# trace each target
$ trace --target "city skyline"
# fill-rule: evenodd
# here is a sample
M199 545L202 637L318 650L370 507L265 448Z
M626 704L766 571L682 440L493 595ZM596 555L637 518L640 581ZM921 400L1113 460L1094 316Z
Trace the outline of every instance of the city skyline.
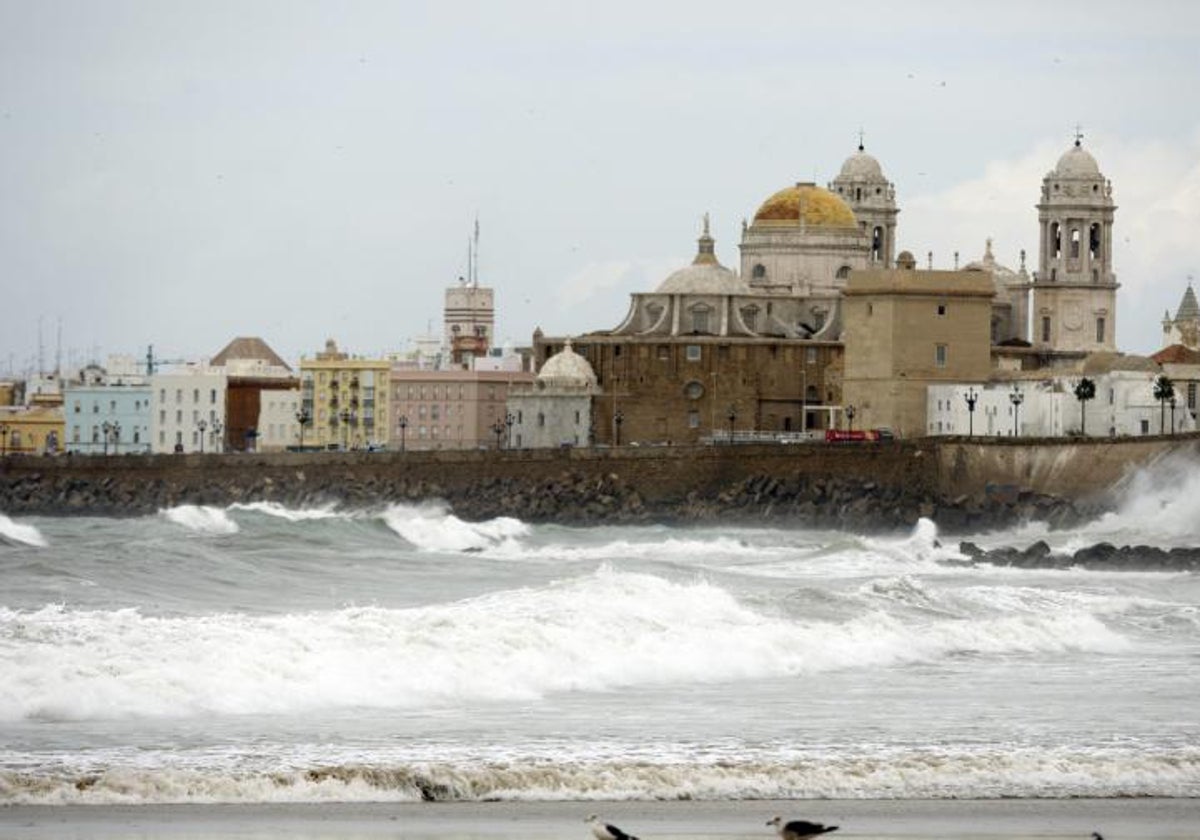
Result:
M837 14L766 3L744 14L707 12L685 5L611 7L605 16L583 6L476 8L361 6L211 4L195 9L117 3L99 7L1 5L0 175L7 197L0 211L0 259L9 316L0 349L0 369L25 368L37 360L39 319L45 358L52 360L61 318L64 355L143 354L148 343L164 358L209 356L235 335L261 335L291 363L332 337L353 354L392 352L440 321L442 290L466 271L467 242L477 216L482 224L479 282L496 289L497 342L529 343L534 327L565 335L612 327L627 309L629 292L647 291L689 260L703 213L710 212L720 262L736 268L740 225L770 193L796 180L830 181L865 131L865 144L895 184L900 212L898 246L943 269L978 259L991 236L997 260L1016 269L1020 250L1036 255L1038 185L1082 125L1083 141L1113 185L1116 205L1117 341L1121 350L1146 354L1159 348L1163 309L1175 310L1198 261L1190 233L1200 222L1200 121L1177 105L1178 84L1200 69L1189 47L1200 13L1185 3L1064 4L1057 15L1020 3L1003 18L933 2L899 13L877 3Z

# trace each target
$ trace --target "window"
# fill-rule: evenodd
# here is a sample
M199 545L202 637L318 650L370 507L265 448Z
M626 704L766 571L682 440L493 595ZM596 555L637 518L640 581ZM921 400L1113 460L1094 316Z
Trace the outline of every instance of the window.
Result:
M701 382L694 380L689 382L685 385L684 392L686 397L692 400L700 399L705 394L705 388Z
M1051 326L1051 320L1049 316L1043 316L1042 323L1041 338L1042 342L1050 342Z
M178 404L182 402L182 389L177 389L176 392L175 402Z
M165 403L166 401L166 392L165 388L160 388L160 394L159 401Z
M947 345L943 344L939 344L935 346L935 363L938 368L943 368L946 366L947 358Z
M1078 228L1072 228L1070 236L1070 256L1074 259L1078 259L1080 255L1081 234Z
M194 389L193 394L193 403L196 404L198 403L200 398L199 395L199 389Z
M94 401L93 404L93 414L98 414L99 412L99 407L98 402Z
M1140 422L1140 431L1142 435L1149 435L1149 420L1143 418Z
M77 399L74 403L73 408L75 414L81 413L81 408L80 403Z
M1193 382L1187 384L1187 409L1196 410L1197 394L1197 383Z
M686 359L689 361L700 361L702 357L701 347L698 345L686 345Z
M843 265L837 270L836 275L836 279L848 279L849 275L851 271L851 267L847 265Z
M183 420L182 414L182 410L177 410L175 420L176 424L182 424Z
M1106 326L1104 317L1098 317L1096 320L1096 343L1103 343L1105 340L1105 328Z
M575 425L579 425L581 421L581 414L579 410L575 410Z
M690 410L688 413L688 428L695 429L700 427L700 415L698 410Z
M669 360L669 347L666 345L658 345L656 353L658 360Z
M537 418L537 424L540 428L545 426L545 416L543 412L539 412Z
M217 389L210 389L210 404L216 404L217 400Z
M752 332L757 331L757 319L759 311L755 306L746 307L742 312L743 320L747 329Z
M937 304L937 316L942 317L946 315L946 304Z
M166 415L166 410L160 410L159 419L160 424L164 424L167 422Z
M698 306L692 309L692 320L693 332L698 333L709 333L709 320L710 310L705 306Z
M767 274L765 266L761 264L756 264L752 270L752 279L759 280L765 279Z
M74 426L72 440L76 443L80 442L80 426Z

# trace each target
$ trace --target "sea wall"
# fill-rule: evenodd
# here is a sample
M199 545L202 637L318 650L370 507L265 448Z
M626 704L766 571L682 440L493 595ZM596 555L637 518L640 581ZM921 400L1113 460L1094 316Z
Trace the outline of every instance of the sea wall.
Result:
M0 513L137 515L184 503L224 505L237 502L272 501L297 506L332 504L367 506L440 499L468 519L510 514L527 520L560 522L785 519L800 524L886 529L910 526L920 516L933 516L947 530L978 528L1032 517L1066 525L1109 503L1108 491L1137 467L1171 456L1198 457L1200 436L1110 441L1024 441L940 439L880 443L500 451L232 454L39 458L11 456L0 462Z

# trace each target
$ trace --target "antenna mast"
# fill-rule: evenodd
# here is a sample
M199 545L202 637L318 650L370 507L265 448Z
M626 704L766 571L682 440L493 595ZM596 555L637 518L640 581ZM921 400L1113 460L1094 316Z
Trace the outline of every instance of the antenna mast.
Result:
M480 230L478 214L476 216L474 230L474 253L475 257L474 272L472 280L472 285L477 288L479 280L478 273L479 245L479 238Z

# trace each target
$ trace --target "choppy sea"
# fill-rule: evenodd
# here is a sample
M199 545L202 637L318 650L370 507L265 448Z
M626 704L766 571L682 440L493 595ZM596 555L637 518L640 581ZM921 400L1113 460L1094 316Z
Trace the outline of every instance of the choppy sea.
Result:
M470 800L1200 796L1200 580L1196 574L970 567L930 520L908 533L883 536L782 527L666 526L573 528L502 519L471 524L438 505L297 510L264 503L221 508L180 506L141 518L0 517L0 804ZM1200 546L1200 469L1192 465L1168 474L1145 474L1129 484L1123 508L1072 531L1050 532L1037 525L967 537L986 547L1046 541L1063 554L1097 542Z

